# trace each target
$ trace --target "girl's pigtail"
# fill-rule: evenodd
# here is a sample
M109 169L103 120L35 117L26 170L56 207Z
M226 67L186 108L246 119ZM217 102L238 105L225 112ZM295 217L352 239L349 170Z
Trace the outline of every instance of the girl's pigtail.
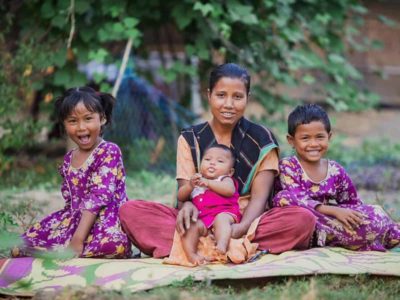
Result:
M106 122L104 125L110 124L111 123L112 115L113 108L116 100L115 99L112 95L107 93L103 93L99 92L98 95L99 98L104 111L105 119L106 117Z

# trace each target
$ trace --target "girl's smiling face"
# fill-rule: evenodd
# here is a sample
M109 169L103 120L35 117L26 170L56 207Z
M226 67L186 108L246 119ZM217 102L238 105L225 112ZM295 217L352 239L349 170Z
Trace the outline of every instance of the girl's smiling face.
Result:
M309 163L319 163L319 162L327 152L329 145L329 141L331 137L331 132L328 133L323 122L319 121L314 121L307 124L302 124L297 126L295 132L294 136L288 135L287 139L290 145L295 148L297 154L300 161L303 161Z
M83 102L79 102L67 117L64 121L64 126L67 134L78 146L81 151L85 152L90 152L97 146L101 139L100 135L103 119L99 113L91 111L87 109Z
M244 113L247 103L248 96L245 84L240 78L221 77L215 85L212 90L208 92L208 99L214 121L221 125L235 126Z

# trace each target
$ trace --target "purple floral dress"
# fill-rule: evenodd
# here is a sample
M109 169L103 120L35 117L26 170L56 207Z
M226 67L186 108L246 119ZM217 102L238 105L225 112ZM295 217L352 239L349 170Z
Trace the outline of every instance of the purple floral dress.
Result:
M328 170L326 178L319 182L314 182L307 176L296 156L285 158L280 161L280 174L279 179L276 183L276 189L277 193L273 199L273 206L281 207L291 205L299 206L307 208L314 213L317 219L316 230L317 246L338 246L353 250L364 251L368 250L381 251L392 248L399 244L400 240L400 224L393 221L384 211L380 206L364 204L359 198L355 187L343 167L336 162L328 160ZM320 204L333 205L358 211L364 215L363 223L360 227L350 231L345 228L342 223L333 217L322 214L314 209Z
M121 230L118 214L119 207L127 200L125 186L125 171L123 165L121 152L118 146L112 143L103 140L93 151L80 168L74 168L71 164L72 150L65 155L63 165L58 168L63 179L61 190L65 203L64 208L51 214L29 228L22 236L28 249L35 249L39 250L50 249L55 250L67 247L78 226L83 210L87 210L97 215L96 220L84 243L84 247L81 257L124 258L130 256L130 243L127 237Z

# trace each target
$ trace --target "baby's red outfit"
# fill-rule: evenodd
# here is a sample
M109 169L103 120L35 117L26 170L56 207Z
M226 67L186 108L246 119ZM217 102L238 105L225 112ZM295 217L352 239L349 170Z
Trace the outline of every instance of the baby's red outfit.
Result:
M199 218L205 225L207 229L212 226L215 218L218 214L223 213L227 213L231 214L234 218L236 223L240 222L242 216L239 209L239 198L238 185L237 180L231 177L234 182L235 188L235 193L230 197L225 197L218 194L214 192L209 189L201 187L195 187L191 194L193 204L196 206L199 211ZM221 176L216 180L220 181L229 176Z

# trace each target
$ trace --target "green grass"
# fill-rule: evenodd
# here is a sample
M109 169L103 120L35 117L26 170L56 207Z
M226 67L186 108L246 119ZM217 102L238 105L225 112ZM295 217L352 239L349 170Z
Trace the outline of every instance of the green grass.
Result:
M233 299L238 300L275 299L302 299L306 300L321 299L331 300L340 299L353 300L372 299L383 299L388 300L397 299L400 292L399 278L390 277L381 277L364 275L350 276L328 275L287 277L255 279L209 281L195 282L189 278L171 285L133 294L128 291L105 291L98 287L80 288L69 287L57 293L40 292L37 296L41 295L43 299L56 296L58 300L75 299L145 299L202 299L229 300Z
M127 190L127 194L129 199L139 199L155 201L164 203L170 205L174 203L175 196L175 192L177 187L176 180L171 176L166 175L162 174L157 174L147 171L140 171L132 174L128 173L126 182Z

